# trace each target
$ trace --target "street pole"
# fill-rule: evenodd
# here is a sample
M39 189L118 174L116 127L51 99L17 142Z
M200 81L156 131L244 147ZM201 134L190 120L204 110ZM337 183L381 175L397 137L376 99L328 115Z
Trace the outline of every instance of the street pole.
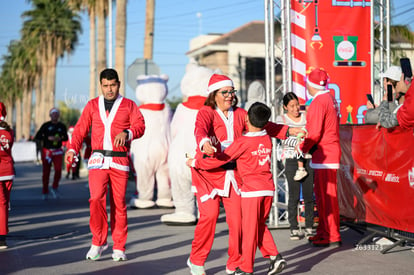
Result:
M153 48L154 26L154 22L155 4L155 0L147 0L146 3L146 24L145 29L144 50L144 58L147 63L147 60L152 60L153 56ZM147 70L145 72L147 75Z

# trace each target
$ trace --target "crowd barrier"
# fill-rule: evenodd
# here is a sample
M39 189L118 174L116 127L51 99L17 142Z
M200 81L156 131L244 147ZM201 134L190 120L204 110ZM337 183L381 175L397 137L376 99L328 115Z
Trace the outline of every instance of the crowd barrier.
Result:
M397 127L390 129L381 128L376 130L375 125L340 125L340 132L341 147L342 151L341 166L338 172L338 196L341 215L357 222L364 222L403 232L414 233L414 134L413 129L404 129Z

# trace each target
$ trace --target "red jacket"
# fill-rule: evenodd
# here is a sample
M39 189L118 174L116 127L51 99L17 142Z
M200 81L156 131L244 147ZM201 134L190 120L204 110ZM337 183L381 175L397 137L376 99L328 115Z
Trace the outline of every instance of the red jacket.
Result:
M339 116L338 107L336 101L329 91L321 91L316 94L307 112L307 123L306 128L308 132L308 135L300 146L300 149L305 153L315 150L312 154L312 158L310 166L315 169L338 169L340 161L341 153L339 138Z
M232 160L236 160L238 171L242 179L241 187L240 189L242 197L250 197L273 196L275 188L271 171L271 162L272 144L270 138L265 130L258 132L249 132L236 140L222 153L215 156L218 158L198 158L195 162L195 168L210 169L216 168Z
M130 141L123 146L115 148L113 144L115 136L125 130L128 130L128 140L139 138L144 134L145 128L145 124L144 119L135 102L121 96L118 96L108 116L105 111L103 95L89 101L85 107L78 122L75 127L69 149L78 153L86 136L91 128L91 142L92 150L108 150L113 151L128 152L130 148ZM129 157L105 157L105 161L110 167L125 171L129 171Z
M414 126L414 94L413 96L414 90L414 84L412 84L408 90L405 96L405 100L402 106L398 109L397 114L397 119L400 126L404 128L413 128Z
M14 167L12 155L12 148L14 141L13 135L13 131L8 131L1 127L0 128L0 181L13 180L14 178Z

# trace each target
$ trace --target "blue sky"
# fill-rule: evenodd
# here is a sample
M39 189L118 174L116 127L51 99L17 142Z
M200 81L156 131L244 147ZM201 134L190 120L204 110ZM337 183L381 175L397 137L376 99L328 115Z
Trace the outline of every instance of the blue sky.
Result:
M264 20L264 1L259 0L156 0L153 60L160 68L161 72L169 75L169 97L180 97L180 81L183 76L188 59L185 54L189 49L190 40L200 34L213 33L226 33L242 25L254 20ZM83 31L79 42L73 54L65 57L59 61L57 70L56 93L57 100L65 100L71 107L82 107L88 98L89 80L88 68L89 64L89 22L86 14L82 14ZM127 67L137 58L143 58L143 53L145 22L145 0L129 0L127 8L127 27L126 62ZM19 39L22 22L21 14L26 10L31 9L31 5L25 0L7 1L0 10L0 56L6 55L9 42L14 39ZM391 1L394 6L391 14L393 24L409 24L414 31L414 2L410 0ZM125 82L126 88L126 96L135 100L135 93Z

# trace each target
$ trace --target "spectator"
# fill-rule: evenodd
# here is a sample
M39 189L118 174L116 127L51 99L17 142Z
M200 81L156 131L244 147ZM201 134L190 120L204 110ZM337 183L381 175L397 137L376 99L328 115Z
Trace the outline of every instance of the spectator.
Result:
M394 101L392 102L388 102L387 97L387 85L391 84L393 88L393 94L395 100L397 98L398 92L402 92L403 87L401 87L402 81L401 83L402 72L400 67L396 66L390 66L385 72L379 75L383 78L384 89L385 87L384 97L379 106L375 106L369 101L367 101L367 106L368 110L366 111L365 118L365 124L377 124L379 121L380 112L388 111L392 113L398 106L398 102ZM402 100L404 98L399 98Z
M0 103L0 172L0 249L6 249L7 247L6 236L9 232L8 223L10 195L15 174L14 173L14 164L12 154L12 147L14 142L13 135L13 131L10 126L5 120L7 113L5 105L1 102Z
M100 74L100 80L102 95L89 101L84 109L72 135L72 139L65 157L66 163L72 163L74 157L82 148L84 140L91 130L92 154L89 159L88 166L89 170L90 210L90 227L92 234L92 244L85 258L91 260L98 260L101 256L102 252L108 248L107 240L108 230L108 217L106 207L106 197L109 188L110 204L110 221L113 243L114 241L112 257L114 261L126 261L125 246L127 238L127 210L125 198L130 166L128 155L131 140L141 137L144 133L145 125L143 117L135 103L131 100L124 98L119 94L120 82L117 72L112 69L105 69Z
M61 178L63 159L63 153L62 142L66 141L68 140L67 129L63 123L59 121L60 113L57 108L52 108L49 113L51 120L43 124L36 134L34 139L41 142L41 156L43 168L42 181L43 185L42 194L42 199L47 201L49 190L49 179L52 163L54 167L54 177L51 192L54 199L59 198L60 194L58 190L59 182Z
M298 206L301 190L303 195L305 206L305 237L308 238L314 234L312 229L314 216L313 187L313 170L309 165L311 158L311 154L305 154L304 158L295 152L295 147L299 139L295 136L291 136L282 141L283 155L281 156L285 158L285 173L288 184L289 195L288 198L288 216L290 227L290 240L298 240L302 237L302 233L299 231L298 220L297 221ZM299 112L300 107L298 97L292 92L288 92L283 98L283 107L286 113L276 118L276 123L287 125L291 127L306 127L306 115ZM306 168L309 173L306 172Z
M201 169L215 169L231 161L235 160L239 169L243 183L240 189L241 197L242 235L242 244L241 263L234 274L253 274L254 261L257 248L259 248L262 254L266 258L270 258L270 265L267 274L276 274L281 272L286 266L286 262L278 251L272 236L266 224L272 205L275 188L271 171L271 162L272 144L270 138L267 133L263 128L267 123L271 115L271 109L262 103L257 102L252 104L248 111L248 115L246 121L248 128L248 132L243 136L238 138L221 153L214 156L218 158L207 158L189 159L186 164Z

